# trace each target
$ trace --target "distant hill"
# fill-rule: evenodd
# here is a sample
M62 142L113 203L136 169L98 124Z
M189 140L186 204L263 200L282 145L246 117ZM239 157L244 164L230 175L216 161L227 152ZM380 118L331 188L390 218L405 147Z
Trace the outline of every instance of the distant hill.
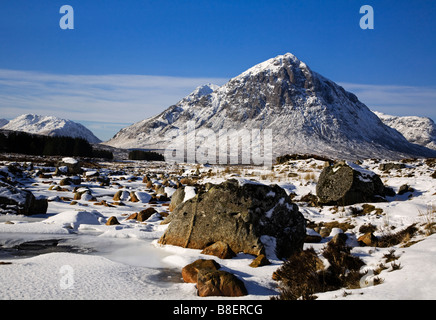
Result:
M72 121L51 116L43 116L31 114L25 114L19 116L12 120L2 127L2 129L9 130L26 132L50 136L65 136L75 138L82 138L86 140L90 143L100 143L101 141L91 131L81 124Z

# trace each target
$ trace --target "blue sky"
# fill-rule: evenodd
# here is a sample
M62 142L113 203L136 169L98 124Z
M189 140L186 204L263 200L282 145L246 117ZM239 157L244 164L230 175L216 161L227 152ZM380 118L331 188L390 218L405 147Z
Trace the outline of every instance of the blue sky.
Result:
M177 101L205 82L214 82L220 85L254 65L277 55L291 52L309 65L311 69L340 84L357 95L369 107L389 114L429 116L436 120L436 62L435 19L436 1L368 0L332 0L328 1L300 0L244 1L238 0L180 1L100 0L1 0L0 6L0 118L11 119L23 113L50 114L84 123L103 140L109 139L122 127L156 114ZM371 5L374 9L375 30L362 30L359 26L360 15L359 10L362 5ZM67 4L74 8L74 30L63 30L59 27L60 7Z

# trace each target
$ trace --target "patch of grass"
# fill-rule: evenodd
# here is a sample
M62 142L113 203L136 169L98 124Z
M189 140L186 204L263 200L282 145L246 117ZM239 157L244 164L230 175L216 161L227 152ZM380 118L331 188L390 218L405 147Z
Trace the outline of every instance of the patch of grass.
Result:
M332 221L330 222L321 222L319 225L328 229L331 230L334 228L339 228L344 232L345 232L349 229L353 229L355 227L352 223L345 221L346 222Z
M386 254L384 254L385 262L388 263L396 260L400 257L395 255L395 249L390 249L388 253Z
M374 270L374 274L376 275L380 274L383 270L389 269L388 268L385 264L381 263L380 263L376 269Z
M377 226L370 224L365 224L361 226L360 225L359 232L363 234L370 233L370 232L372 233L376 231L377 227Z
M320 260L312 247L303 251L298 252L293 255L274 273L273 278L280 281L279 289L280 295L271 299L276 300L295 300L299 299L306 300L312 300L316 298L315 293L322 291L322 284L318 272L317 272L320 264Z
M436 207L433 205L428 205L425 212L421 212L419 209L419 215L423 220L425 235L428 236L435 233L436 231Z
M359 257L351 255L351 248L338 242L329 242L323 250L322 255L329 261L329 266L325 269L313 248L307 249L291 256L273 275L273 279L280 281L279 286L280 295L276 297L271 298L275 300L311 300L316 299L316 293L346 288L350 289L355 288L360 288L361 280L365 274L360 271L364 263ZM378 282L382 281L379 278Z
M383 213L383 209L379 208L377 208L373 205L367 204L363 204L361 208L359 207L350 207L352 217L353 216L363 216L375 211L375 214L380 215Z
M407 244L419 229L416 226L416 224L411 225L405 229L395 233L383 235L378 238L378 247L391 247L402 243Z
M391 268L393 268L389 271L393 271L398 270L402 268L401 265L401 263L398 263L398 265L395 261L391 263Z

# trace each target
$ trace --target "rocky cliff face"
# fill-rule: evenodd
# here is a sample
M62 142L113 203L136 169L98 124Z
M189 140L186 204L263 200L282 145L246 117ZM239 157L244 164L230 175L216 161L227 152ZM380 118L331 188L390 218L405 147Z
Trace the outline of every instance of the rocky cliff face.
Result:
M253 140L260 137L266 141L271 140L272 152L273 157L289 153L307 153L347 159L366 158L397 158L411 156L424 156L435 155L432 151L411 144L398 132L387 126L354 95L333 82L314 72L303 62L293 55L289 53L268 60L253 67L211 92L196 90L197 94L192 94L158 115L123 129L106 143L111 146L128 148L135 147L164 149L171 146L193 143L193 132L197 133L202 130L210 135L215 134L213 138L201 137L195 139L195 146L187 149L198 151L209 147L209 153L226 142L231 147L240 144L241 154L246 148L248 153L253 152Z

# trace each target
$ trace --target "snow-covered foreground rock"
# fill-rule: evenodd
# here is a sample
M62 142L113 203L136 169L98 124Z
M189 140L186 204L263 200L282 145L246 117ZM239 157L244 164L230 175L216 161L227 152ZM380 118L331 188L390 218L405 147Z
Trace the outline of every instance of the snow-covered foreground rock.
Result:
M364 261L364 269L368 271L361 281L361 287L356 289L344 289L316 294L317 299L378 299L436 299L436 275L435 235L436 211L434 204L436 191L435 162L422 160L397 162L405 167L386 171L379 170L385 161L365 160L359 166L379 174L385 186L391 187L396 194L386 202L337 206L316 206L311 203L309 194L315 195L317 179L325 163L315 159L295 160L275 165L272 170L260 167L240 166L230 167L156 163L133 161L82 164L81 185L65 184L64 176L54 176L55 168L50 166L49 159L33 158L17 162L3 161L0 165L2 176L14 181L37 196L49 197L47 214L28 216L0 214L0 299L99 299L202 300L218 299L247 300L267 300L279 294L278 283L271 276L282 264L272 249L275 239L268 237L262 238L270 264L255 268L249 266L255 256L240 253L230 260L202 254L200 250L157 244L169 225L161 223L168 214L169 199L178 186L186 189L185 201L195 195L195 184L219 183L232 177L242 183L279 184L298 206L308 223L307 234L322 235L321 242L305 242L304 248L313 247L318 255L336 233L345 233L348 237L347 244L352 247L351 253ZM213 259L221 265L221 269L233 274L244 282L249 295L241 297L198 297L195 284L182 282L181 268L201 258ZM365 233L363 227L372 226L373 234L380 238L404 229L414 224L418 231L410 238L388 247L361 246L356 239ZM155 209L145 222L130 218L133 214L149 208ZM106 225L111 217L115 217L119 224ZM119 190L124 190L119 199L113 198ZM404 193L399 191L406 183L409 187ZM168 197L158 198L165 191ZM395 257L388 262L387 256Z

